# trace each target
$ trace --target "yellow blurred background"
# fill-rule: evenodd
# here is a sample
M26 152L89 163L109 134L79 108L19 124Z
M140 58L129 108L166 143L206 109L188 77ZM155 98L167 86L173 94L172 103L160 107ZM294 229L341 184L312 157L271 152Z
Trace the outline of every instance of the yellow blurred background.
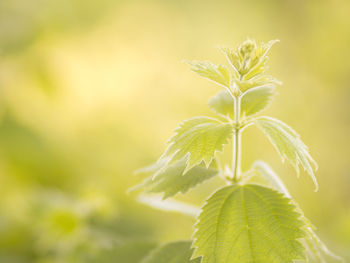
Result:
M255 159L261 159L269 163L282 178L305 213L318 228L317 233L333 251L350 260L350 169L349 164L350 100L350 0L265 0L230 1L174 0L0 0L0 263L114 262L123 263L135 262L157 243L191 238L193 219L177 214L158 211L137 203L134 194L127 195L125 190L142 180L133 174L134 170L154 162L165 148L165 144L180 121L198 115L212 115L207 106L207 100L220 89L190 71L183 59L211 60L215 63L225 63L224 59L216 47L220 45L236 46L249 37L261 42L276 38L282 41L271 50L269 73L283 81L274 102L265 113L287 122L301 135L320 167L317 173L320 191L314 194L312 182L303 172L298 180L289 164L283 165L274 149L256 128L249 128L243 138L243 168L247 170ZM211 184L206 184L182 198L200 205L213 189Z

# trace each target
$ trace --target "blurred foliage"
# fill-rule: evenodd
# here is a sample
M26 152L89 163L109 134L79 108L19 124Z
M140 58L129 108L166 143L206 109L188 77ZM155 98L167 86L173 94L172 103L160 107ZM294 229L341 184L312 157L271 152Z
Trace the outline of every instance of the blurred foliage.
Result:
M184 216L155 211L136 203L134 196L125 194L125 190L142 179L132 175L133 170L153 162L164 148L164 144L180 121L194 115L210 114L206 100L219 90L194 74L180 60L206 57L220 64L224 61L213 47L220 45L234 46L249 37L264 41L277 38L281 40L271 56L271 72L284 82L270 109L273 116L289 122L302 137L320 166L317 175L321 190L314 194L311 180L304 176L296 180L291 166L279 164L278 156L256 129L248 129L244 137L243 168L248 168L257 157L269 162L281 176L308 217L317 225L319 234L332 250L350 260L350 210L349 143L350 123L349 113L350 57L347 50L350 45L350 2L343 0L326 1L276 0L221 1L99 0L1 0L0 6L0 262L22 263L81 262L106 262L118 258L117 262L135 263L157 244L172 240L187 239L191 236L193 220ZM215 186L214 180L184 198L201 204ZM133 256L124 260L125 254Z

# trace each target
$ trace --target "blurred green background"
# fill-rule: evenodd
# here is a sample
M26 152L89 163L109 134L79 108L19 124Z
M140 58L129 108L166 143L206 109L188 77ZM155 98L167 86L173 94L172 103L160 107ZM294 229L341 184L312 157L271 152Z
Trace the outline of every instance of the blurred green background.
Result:
M318 234L333 251L350 260L350 178L349 174L350 94L350 1L342 0L269 0L263 1L143 0L0 0L0 262L10 263L107 262L135 262L158 243L191 237L193 219L177 214L157 211L137 203L135 194L126 195L126 189L140 181L133 171L156 160L164 149L166 142L179 122L193 116L211 114L206 104L209 97L215 94L219 88L190 71L183 59L211 60L216 63L223 63L224 59L215 46L220 45L236 46L248 37L263 41L277 38L282 41L271 50L269 72L285 83L278 90L279 94L266 113L286 121L300 133L320 167L317 173L321 191L314 193L311 180L303 173L298 180L289 164L283 165L274 149L256 128L249 128L243 138L243 168L248 169L256 158L267 161L282 178L305 213L318 228ZM200 205L213 189L213 184L207 183L187 196L178 198Z

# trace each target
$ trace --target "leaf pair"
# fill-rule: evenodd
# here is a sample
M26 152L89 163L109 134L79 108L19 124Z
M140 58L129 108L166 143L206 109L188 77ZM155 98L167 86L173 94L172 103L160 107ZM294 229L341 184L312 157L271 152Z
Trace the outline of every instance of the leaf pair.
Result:
M250 116L258 113L264 109L270 104L275 93L273 85L266 85L250 89L242 94L241 103L241 116ZM208 104L211 109L216 113L221 116L228 117L233 120L235 115L234 110L234 99L228 91L223 90L209 100Z
M221 151L232 135L232 128L231 124L218 122L218 120L206 117L199 117L184 121L177 130L175 136L170 140L170 144L162 159L163 163L153 171L152 176L136 187L138 189L142 187L146 192L155 193L164 193L164 198L170 197L180 192L183 193L218 174L215 164L211 165L216 151ZM317 192L318 186L317 181L314 175L314 171L317 167L316 163L310 155L306 146L300 139L299 135L287 125L276 119L268 117L259 117L254 119L255 124L264 132L283 159L287 159L299 174L299 163L313 179ZM255 112L259 107L243 107L247 113ZM224 113L225 108L216 108L217 111ZM246 94L255 94L254 88ZM254 95L249 95L250 101L254 101ZM272 94L263 89L263 94ZM266 105L262 99L260 105Z

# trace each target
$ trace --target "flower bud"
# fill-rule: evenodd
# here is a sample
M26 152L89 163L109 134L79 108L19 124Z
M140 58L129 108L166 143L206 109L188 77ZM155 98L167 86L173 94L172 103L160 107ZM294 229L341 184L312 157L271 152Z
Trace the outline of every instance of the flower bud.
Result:
M257 47L256 42L249 39L242 43L242 44L239 48L239 53L242 58L247 59L253 56L255 52Z

